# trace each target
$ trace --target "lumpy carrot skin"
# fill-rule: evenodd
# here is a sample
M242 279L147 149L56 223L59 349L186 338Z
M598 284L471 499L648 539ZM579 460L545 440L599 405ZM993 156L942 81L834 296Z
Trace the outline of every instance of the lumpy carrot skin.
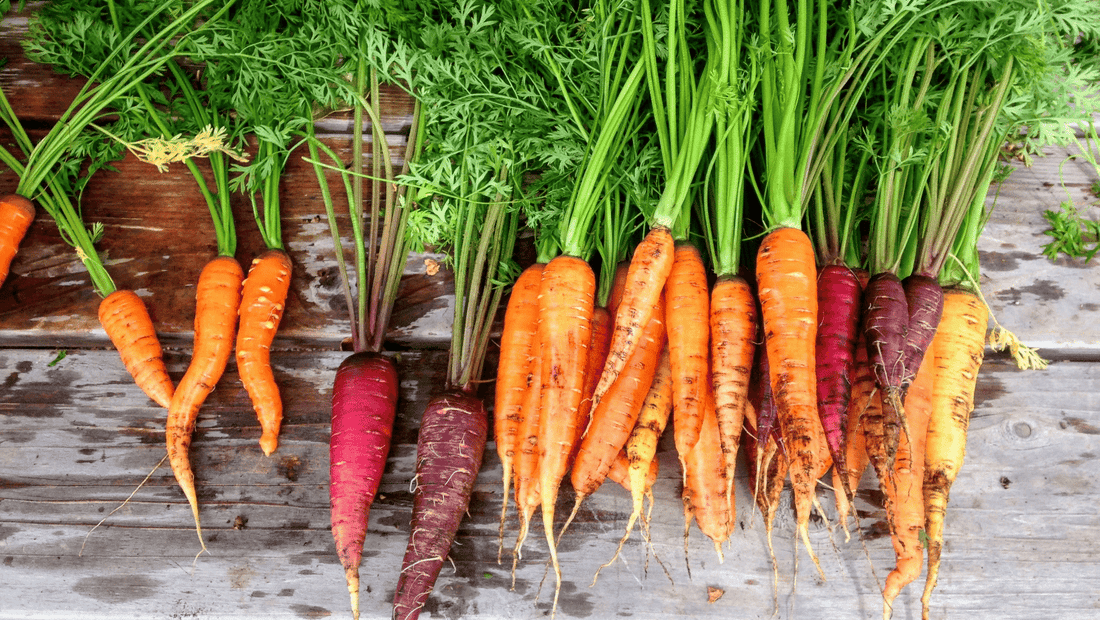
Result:
M597 404L626 364L652 314L653 310L662 294L674 260L675 245L670 230L662 227L654 227L636 248L627 272L626 281L621 301L616 309L611 348L593 398Z
M129 290L117 290L100 301L98 312L100 322L118 352L127 370L144 393L161 407L169 408L175 390L164 363L162 348L157 337L152 320L144 303L137 294Z
M817 412L815 347L818 315L816 284L817 274L812 244L804 232L791 228L780 228L765 236L758 251L756 272L770 372L770 379L786 453L790 462L789 474L794 495L798 530L816 563L816 558L808 543L808 528L822 456L815 451L815 439L820 420Z
M868 435L868 442L882 441L883 450L871 452L871 461L880 479L884 480L890 477L902 428L902 404L903 353L909 321L909 315L903 286L895 274L884 272L871 277L864 291L863 300L863 328L868 355L883 402L881 428L880 432Z
M909 314L908 326L902 359L903 374L902 379L902 393L904 398L905 391L914 378L933 339L943 310L943 291L936 279L923 274L914 274L905 278L902 282Z
M845 471L845 436L847 429L848 404L850 399L853 368L859 324L861 287L859 280L852 270L842 265L827 265L821 269L818 278L819 315L816 350L818 410L831 455L839 471Z
M697 440L702 421L704 394L710 376L709 359L710 331L707 327L710 319L710 304L707 275L698 249L691 243L676 243L673 263L666 282L664 295L668 322L669 359L672 371L673 412L677 453L683 455L690 451Z
M586 497L595 492L602 483L620 450L625 446L635 426L657 371L658 361L665 342L665 325L663 303L659 305L641 337L640 342L623 371L601 401L596 406L580 444L579 450L571 471L571 483L577 495L577 505Z
M731 534L732 520L727 499L727 467L722 455L717 419L712 406L704 406L704 416L698 440L692 450L681 459L685 470L683 497L685 513L685 538L692 519L696 522L702 532L712 540L721 561L722 555L720 546Z
M635 487L631 477L632 473L632 466L624 448L619 454L607 474L607 479L619 485L627 491L633 494L635 488L638 488L641 495L649 492L659 473L659 461L651 460L646 466L638 486Z
M14 194L0 197L0 285L4 282L10 271L10 265L18 251L19 245L33 222L35 215L35 209L31 201L19 195Z
M560 483L567 471L580 422L578 414L584 395L588 349L591 342L591 322L594 309L595 277L589 265L580 258L562 255L552 260L543 271L539 299L539 335L541 362L539 433L538 487L541 498L544 531L550 550L557 583L554 606L560 589L560 574L553 531L554 511Z
M4 282L10 271L10 266L19 249L19 245L33 222L35 215L35 209L30 200L15 194L0 197L0 285Z
M391 360L376 353L360 352L347 357L337 369L332 394L330 453L330 502L332 531L338 557L345 571L354 617L359 615L359 568L370 508L378 490L388 455L398 396L398 374Z
M655 471L657 445L669 421L672 408L671 370L666 346L657 363L657 371L651 384L637 421L626 444L626 455L628 460L630 484L633 508L630 522L641 516L643 491L639 483L646 479L645 489L652 485L648 480L649 475ZM628 522L627 535L632 526Z
M980 298L966 291L948 289L944 294L944 311L933 342L935 375L925 457L924 495L928 546L928 574L922 599L923 617L928 618L930 597L937 581L942 550L944 520L950 489L963 463L970 415L974 407L974 395L978 373L983 359L988 310Z
M846 536L848 517L852 514L850 501L868 464L866 440L861 422L863 415L867 409L872 398L878 399L872 370L868 362L861 335L857 341L852 377L851 395L848 405L844 464L834 467L834 485L838 510L838 519L845 528Z
M742 278L734 276L718 279L711 293L709 325L711 334L711 386L724 454L730 471L728 496L733 506L733 473L749 398L749 392L758 330L756 301L751 286Z
M539 379L531 373L534 357L534 344L537 338L538 310L538 296L544 264L536 263L525 269L513 285L506 309L500 343L500 351L495 393L494 414L494 442L503 467L503 486L500 533L502 539L513 474L513 466L520 438L524 398Z
M240 319L235 350L238 370L242 383L249 395L261 427L260 445L265 455L271 455L277 448L283 413L282 401L270 362L270 349L283 314L291 280L292 264L289 256L283 250L267 250L253 261L243 285L239 313Z
M409 539L394 597L394 618L398 620L415 620L426 603L444 563L459 527L462 517L466 513L482 459L488 432L487 414L481 400L463 391L452 390L433 398L425 410L419 430L412 519Z
M889 620L894 601L903 588L920 576L923 562L923 549L920 538L925 524L925 513L923 499L923 486L925 463L925 444L934 384L934 364L927 358L920 366L907 392L904 405L904 413L910 433L900 438L898 454L895 460L893 474L894 485L892 494L887 494L887 509L892 541L896 556L896 566L886 577L883 593L884 601L883 619Z
M199 409L222 375L230 357L237 325L237 311L240 305L241 289L244 273L239 263L231 257L220 256L207 263L200 275L196 290L195 338L191 363L176 389L170 402L166 428L166 441L169 460L175 476L190 504L200 540L202 539L194 477L190 464L188 452Z

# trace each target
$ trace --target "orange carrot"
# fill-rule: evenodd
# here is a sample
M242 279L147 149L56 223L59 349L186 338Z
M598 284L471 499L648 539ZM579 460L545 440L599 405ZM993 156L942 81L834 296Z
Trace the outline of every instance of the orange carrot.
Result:
M617 266L615 274L610 289L606 308L613 319L620 304L626 287L630 264L630 261L622 261Z
M175 476L190 504L200 542L203 546L196 491L188 454L192 434L200 407L220 378L228 362L233 344L244 274L240 265L233 257L217 256L206 265L200 275L196 291L195 336L192 359L170 402L166 431L167 452Z
M591 341L591 326L595 289L595 276L590 266L581 258L560 254L547 264L543 272L539 297L539 323L538 334L542 359L538 442L539 446L538 481L544 527L556 579L554 610L560 593L561 576L553 530L554 511L560 483L567 470L576 435L585 381L588 348Z
M757 335L757 308L751 286L740 276L719 278L711 294L710 312L711 352L711 383L724 454L730 471L727 495L731 510L735 510L733 475L747 408L751 408L748 399Z
M127 370L134 378L136 384L157 404L166 408L170 405L174 391L174 387L165 367L162 350L151 318L144 303L135 292L127 290L116 290L101 301L98 309L99 319L105 331L118 351Z
M20 243L27 232L35 216L35 210L33 204L27 199L16 194L0 197L0 285L5 281L10 269L10 265L18 250Z
M978 373L983 359L988 309L978 296L963 290L947 290L944 294L944 310L933 341L935 374L931 415L928 427L925 459L924 496L928 545L928 572L922 600L923 618L928 619L930 598L937 581L942 550L944 518L950 490L964 459L969 418L974 406L974 395Z
M708 388L704 395L703 419L698 442L682 459L685 483L683 491L685 522L685 554L687 549L687 539L691 521L695 520L701 531L713 541L720 561L724 561L721 545L729 536L732 526L731 516L727 499L727 483L728 469L722 456L718 425L711 394Z
M270 363L270 348L283 313L290 283L292 265L289 257L283 250L269 249L253 261L242 288L239 312L240 320L236 343L236 359L240 378L249 395L261 425L262 435L259 442L265 455L270 455L277 447L282 417L282 403Z
M890 620L893 603L901 590L920 575L923 562L923 550L920 538L925 526L925 512L923 500L923 487L925 463L925 446L934 382L933 345L928 347L903 403L903 411L910 433L901 435L894 466L892 494L885 495L892 540L897 560L896 567L887 576L883 593L884 600L883 619Z
M578 423L573 450L569 463L569 469L573 468L576 457L580 449L583 436L590 423L593 404L593 395L599 378L599 374L605 362L611 344L612 318L607 308L595 307L593 311L591 340L587 356L584 395L578 415Z
M535 511L541 504L538 469L540 445L538 441L541 393L541 345L537 338L532 344L533 358L531 364L530 373L535 383L526 391L522 405L521 418L518 432L516 453L514 457L515 501L520 520L520 526L513 552L513 561L512 574L514 587L515 570Z
M607 475L607 479L619 485L627 491L633 493L635 487L631 479L632 469L625 447L617 456ZM651 492L651 488L656 479L659 472L659 462L654 459L645 468L640 479L640 492L643 496Z
M815 346L818 315L816 285L817 271L811 242L803 231L793 228L778 228L764 237L758 250L756 274L763 318L764 334L770 370L770 381L776 402L778 418L790 464L789 474L795 499L797 529L820 573L821 569L808 537L809 518L815 498L816 474L824 457L815 450L815 426L820 428L821 422L817 412Z
M672 376L673 412L677 453L682 457L689 452L697 440L702 421L704 395L710 375L709 362L710 333L709 327L710 305L706 270L698 249L690 243L676 243L673 264L665 286L665 296L668 318L668 347Z
M571 473L571 482L576 495L574 507L562 531L576 515L583 500L599 488L620 451L626 444L638 418L657 371L658 360L665 341L664 303L659 303L626 367L592 412L591 420L584 432Z
M662 294L674 260L674 244L670 230L656 225L636 248L629 267L622 299L616 311L610 351L593 398L596 405L613 383L626 364L652 314L653 310Z
M847 471L842 472L839 467L834 467L833 479L839 520L845 530L846 540L850 538L848 527L848 517L852 514L851 499L869 462L867 453L866 440L861 423L862 417L870 405L875 393L874 373L867 359L867 353L860 332L855 353L855 359L852 370L851 396L849 400L845 444L845 460Z
M503 492L498 544L498 563L500 563L503 547L503 536L513 472L513 465L518 443L525 395L531 390L538 379L531 372L533 357L533 344L537 337L538 297L543 264L537 263L525 269L513 285L506 309L501 337L494 410L494 440L503 468Z

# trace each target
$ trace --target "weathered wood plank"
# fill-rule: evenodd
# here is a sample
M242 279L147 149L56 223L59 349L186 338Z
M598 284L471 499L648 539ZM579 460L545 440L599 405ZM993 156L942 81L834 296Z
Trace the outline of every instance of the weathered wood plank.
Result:
M3 367L11 369L0 395L0 578L9 588L0 597L0 617L57 617L81 609L100 617L148 617L254 615L322 617L347 614L346 593L332 547L327 502L327 404L332 374L344 354L337 352L289 352L276 356L276 374L288 386L287 420L279 453L265 459L256 446L256 425L246 399L236 389L217 389L204 409L192 451L210 552L191 565L198 548L186 503L165 466L133 498L90 536L83 556L77 555L90 528L122 502L163 455L162 413L133 388L110 351L77 351L50 369L52 350L4 350ZM967 462L953 492L943 570L934 603L934 619L971 612L1005 618L1092 617L1079 603L1095 596L1100 551L1082 542L1100 537L1100 520L1092 507L1100 494L1099 439L1093 416L1100 407L1100 368L1084 363L1057 363L1045 372L1022 372L996 359L983 367ZM565 584L559 614L563 618L609 616L767 618L773 609L772 571L760 519L745 501L748 481L740 477L739 527L719 564L709 543L693 528L689 539L690 579L685 564L682 513L674 451L667 437L660 449L662 472L655 489L653 544L674 582L651 560L647 576L638 536L624 548L625 562L606 568L594 589L588 586L595 569L612 555L630 509L627 492L609 484L592 497L560 546ZM892 567L893 557L874 483L867 477L858 501L867 551L815 520L811 537L828 578L821 583L800 549L796 577L793 516L784 509L775 526L780 605L785 617L853 618L881 614L876 581ZM452 555L456 570L446 569L429 606L433 617L527 618L548 612L549 586L536 598L548 553L540 533L529 536L513 593L507 567L495 564L501 469L490 444L469 514ZM385 618L406 536L418 417L446 363L443 351L401 353L401 409L380 498L373 509L364 568L364 617ZM919 583L904 591L895 618L919 617ZM707 585L727 592L716 604L706 604ZM186 359L174 354L169 361L173 374L181 373ZM819 495L831 521L832 494L823 489ZM561 512L572 506L568 490L559 501ZM225 386L237 381L231 364Z

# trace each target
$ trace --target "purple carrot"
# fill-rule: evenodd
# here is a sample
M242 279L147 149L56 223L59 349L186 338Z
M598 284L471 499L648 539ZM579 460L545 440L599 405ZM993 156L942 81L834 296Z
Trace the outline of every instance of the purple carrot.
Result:
M375 353L361 352L352 355L343 361L337 371L333 389L330 449L330 496L332 529L338 556L346 574L354 618L359 618L359 568L370 508L379 486L388 455L398 395L398 379L395 367L389 359Z
M909 312L908 329L902 361L903 371L901 397L903 400L908 387L917 373L925 353L935 334L943 311L943 291L935 278L921 274L914 274L907 277L902 281Z
M488 420L484 405L480 399L460 390L451 390L433 398L423 416L418 438L413 511L409 539L394 598L394 620L415 620L428 599L455 537L462 517L467 511L487 440Z
M870 454L876 454L885 458L877 458L872 456L871 460L881 481L890 478L904 422L902 414L902 379L904 375L903 356L909 321L909 313L904 289L898 277L889 271L873 275L864 290L862 306L863 310L862 320L869 362L873 370L877 389L881 392L883 417L880 437L868 434L867 441L883 441L883 452L868 450Z
M834 465L842 474L841 479L847 487L845 437L851 388L851 377L860 318L861 283L852 269L841 265L828 265L820 271L818 281L819 319L816 347L816 366L818 409ZM851 489L844 488L845 494L851 497Z

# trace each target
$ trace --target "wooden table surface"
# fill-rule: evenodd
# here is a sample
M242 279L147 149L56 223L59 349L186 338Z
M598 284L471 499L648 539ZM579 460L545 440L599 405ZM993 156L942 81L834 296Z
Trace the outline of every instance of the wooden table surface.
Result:
M209 553L200 556L189 509L167 466L160 467L120 510L116 511L164 455L164 413L135 387L98 326L95 295L81 265L43 212L32 226L0 298L0 618L350 618L346 587L328 527L328 447L331 384L348 328L316 182L307 166L294 156L284 182L284 232L295 267L291 296L272 358L287 410L278 452L266 458L257 446L258 425L232 362L200 414L192 452ZM1050 156L1016 172L999 191L997 209L980 244L983 255L982 289L997 319L1053 361L1045 371L1019 371L1004 354L989 354L981 371L965 466L953 488L942 571L932 607L932 618L1096 618L1100 611L1100 365L1100 264L1042 257L1044 211L1067 199L1089 205L1096 171L1051 148ZM748 506L745 470L739 476L738 526L720 564L710 543L693 527L685 550L679 476L670 436L660 446L661 475L654 488L653 554L636 537L591 588L592 574L613 553L630 510L628 493L608 484L589 500L560 546L564 583L557 615L561 618L774 617L836 619L881 617L880 583L894 562L877 487L867 476L857 498L863 543L836 530L831 490L818 492L826 514L810 525L826 578L821 580L794 538L789 501L774 526L779 582L774 583L761 518ZM162 175L128 157L114 173L97 176L82 199L86 218L104 223L108 268L119 286L139 291L158 322L173 380L179 380L189 360L195 277L215 246L205 210L190 178L178 167ZM408 531L417 424L422 409L444 376L451 289L446 271L427 276L422 255L409 260L388 341L402 377L398 421L380 495L372 510L361 570L363 618L387 618ZM512 588L508 565L496 562L501 467L490 443L469 512L423 618L529 618L549 615L553 580L542 583L548 553L540 535L530 536ZM41 133L67 104L78 85L24 59L18 45L26 26L25 13L0 20L0 84L29 125ZM398 156L409 101L388 92L385 123ZM262 247L246 203L236 202L242 262ZM903 591L894 611L899 620L919 619L923 578ZM348 149L346 125L335 119L324 124L331 145ZM0 193L12 191L15 175L2 171ZM558 512L572 507L572 491L562 492ZM709 587L725 593L708 603ZM482 393L491 404L491 384Z

